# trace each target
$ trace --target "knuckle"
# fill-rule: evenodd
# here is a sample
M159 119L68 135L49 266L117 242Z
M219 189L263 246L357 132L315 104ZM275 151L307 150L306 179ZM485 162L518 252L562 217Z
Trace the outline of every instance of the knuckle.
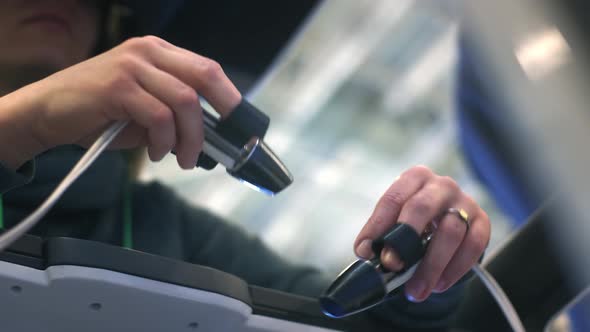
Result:
M485 221L489 228L490 222L489 216L486 211L480 208L478 214L481 219Z
M159 45L161 45L162 40L155 36L147 35L149 36L138 37L134 37L129 39L122 44L123 47L136 52L142 52Z
M121 45L124 49L133 50L138 50L142 49L145 45L144 39L141 37L134 37L127 40Z
M208 81L216 81L222 78L223 74L223 70L220 64L217 62L213 60L209 59L207 59L204 64L203 66L203 70L205 77Z
M464 195L464 199L466 203L470 208L465 208L467 209L475 212L472 216L482 220L489 228L490 224L489 216L486 211L482 209L479 205L472 197L468 195Z
M195 90L188 86L184 85L177 89L177 97L176 95L177 104L181 110L194 111L193 107L196 107L199 103L199 97Z
M140 62L137 57L129 53L125 53L118 56L115 61L115 65L117 69L116 72L118 74L128 75L135 72L140 66Z
M425 217L427 218L435 215L436 213L432 204L433 200L431 196L423 193L424 194L417 195L407 203L407 207L413 212L411 213L420 217Z
M151 120L153 126L156 127L161 127L169 125L170 123L174 121L174 119L173 115L171 111L168 107L164 105L156 106L153 110L153 114Z
M471 208L473 208L472 212L473 211L481 210L481 209L476 201L470 196L466 194L463 194L463 198L466 204Z
M441 187L442 186L444 188L449 189L454 192L459 192L460 190L459 186L456 181L452 178L448 176L440 176L437 181Z
M147 35L140 38L145 45L149 47L160 46L161 46L164 41L164 40L156 36L152 35Z
M119 71L118 73L114 75L111 79L106 82L106 89L109 95L114 94L124 95L132 92L137 89L137 87L131 75L127 74L129 73Z
M384 217L378 214L375 214L371 216L369 222L370 224L374 224L379 225L383 224L387 222Z
M490 217L486 211L477 205L477 218L482 220L485 224L487 228L490 228Z
M406 201L406 199L407 199L405 195L397 191L393 191L391 192L387 192L383 195L381 199L381 203L385 206L395 206L399 207L403 205Z
M474 227L471 231L468 240L468 248L473 251L478 253L482 253L486 248L489 240L489 236L488 232L479 228Z
M412 167L403 173L406 176L422 178L429 178L433 176L434 174L431 169L423 165L418 165Z

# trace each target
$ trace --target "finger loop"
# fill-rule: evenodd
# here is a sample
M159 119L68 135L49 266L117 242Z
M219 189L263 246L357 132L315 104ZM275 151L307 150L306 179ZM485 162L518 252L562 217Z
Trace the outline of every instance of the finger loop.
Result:
M373 241L372 245L372 249L376 257L380 257L382 249L387 246L393 249L404 263L405 266L410 267L414 265L424 254L425 250L422 238L412 227L407 224L399 221L389 232L382 237Z

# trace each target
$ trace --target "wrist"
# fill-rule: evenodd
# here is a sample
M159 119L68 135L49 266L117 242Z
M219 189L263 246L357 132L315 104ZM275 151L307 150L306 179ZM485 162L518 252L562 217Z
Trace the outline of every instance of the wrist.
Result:
M33 124L36 118L36 113L40 106L29 90L25 87L7 95L0 97L0 163L6 167L15 170L17 169L40 153L46 150L48 146L39 140L37 135L33 132Z

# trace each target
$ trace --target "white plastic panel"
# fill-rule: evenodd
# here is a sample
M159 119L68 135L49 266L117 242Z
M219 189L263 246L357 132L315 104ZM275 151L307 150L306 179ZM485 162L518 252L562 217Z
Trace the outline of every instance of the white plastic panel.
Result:
M175 331L179 332L196 331L200 332L215 331L305 331L320 332L328 330L261 316L253 316L251 307L242 302L222 295L156 281L106 270L73 266L53 266L44 271L0 261L0 331L31 332L37 331L50 332L85 331L91 332L118 331Z

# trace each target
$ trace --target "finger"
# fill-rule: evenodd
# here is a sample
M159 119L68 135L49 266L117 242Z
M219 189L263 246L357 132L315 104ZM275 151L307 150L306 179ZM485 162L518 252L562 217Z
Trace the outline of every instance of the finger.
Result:
M143 127L135 123L131 122L123 130L113 141L108 148L112 150L125 149L129 149L148 145L149 141L148 139L147 130ZM96 139L98 137L103 133L105 129L101 128L94 133L85 138L79 144L83 146L88 147L92 145Z
M147 37L140 40L135 47L145 50L149 56L150 61L158 68L169 73L195 89L198 93L206 99L222 117L228 116L231 112L239 103L241 99L241 94L227 76L219 64L212 60L194 53L184 50L155 37Z
M242 97L239 91L223 70L220 64L210 58L200 55L181 47L172 44L163 40L163 46L169 50L177 53L188 58L203 62L205 67L209 67L209 70L204 68L203 72L208 72L214 76L217 74L221 74L221 80L219 88L228 88L221 93L229 95L225 96L221 96L222 101L227 101L224 106L218 103L207 100L215 109L220 114L222 119L227 117L234 110L241 100ZM219 91L214 86L214 90ZM204 95L206 100L208 98Z
M464 276L479 259L483 253L489 241L491 232L490 228L490 224L486 214L482 213L472 220L471 225L466 237L458 248L448 265L447 265L434 289L435 292L444 292Z
M147 66L138 72L138 79L141 86L148 92L166 104L174 113L175 127L177 136L176 140L176 144L174 148L179 166L184 169L191 169L195 167L204 140L202 112L198 96L192 88L173 76L152 66Z
M426 253L416 272L406 284L406 293L409 299L416 301L422 301L428 297L438 282L443 272L451 260L466 235L467 227L460 217L452 213L446 213L440 219L437 226ZM460 199L455 203L450 206L459 206L464 207L468 214L478 210L477 205L469 205L464 199Z
M138 125L134 124L131 124L126 127L113 144L112 148L117 149L125 149L136 148L142 146L146 146L149 142L148 133L146 129Z
M159 161L175 146L176 140L176 133L174 123L174 116L169 107L153 96L138 86L133 93L126 93L122 95L121 103L123 108L132 120L147 130L148 144L148 153L152 161Z
M366 259L369 259L373 257L371 246L372 241L382 235L395 224L402 207L408 198L421 189L431 175L432 177L432 172L424 167L414 167L401 175L388 189L378 202L371 216L358 235L354 244L356 256Z
M188 112L175 112L175 116L178 134L177 143L175 149L179 166L184 169L191 169L195 168L204 142L203 119L202 111L199 104L198 109Z
M402 206L397 219L400 222L407 224L413 228L418 234L422 234L428 224L439 217L448 205L459 193L458 187L448 184L446 178L442 177L430 177L430 181L425 184L421 189L410 197ZM383 263L387 268L392 269L402 266L404 262L392 259L388 259ZM390 258L394 257L388 253Z
M429 223L439 218L444 211L448 208L449 204L459 196L461 192L457 184L451 179L447 177L437 177L431 179L421 190L408 199L402 208L399 214L399 220L411 226L420 234L421 234Z

